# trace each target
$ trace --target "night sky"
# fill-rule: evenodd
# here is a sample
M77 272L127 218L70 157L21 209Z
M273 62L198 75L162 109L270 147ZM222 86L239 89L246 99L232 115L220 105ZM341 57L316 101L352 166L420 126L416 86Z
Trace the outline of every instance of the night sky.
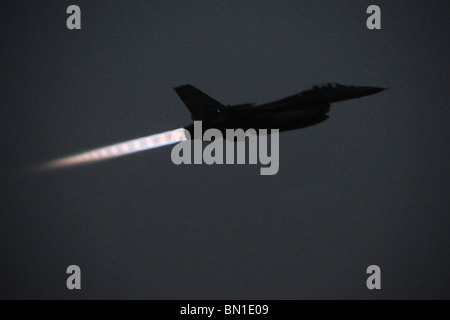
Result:
M5 1L0 4L1 161L0 166L0 299L421 299L450 298L449 93L449 1L75 1ZM344 84L389 87L393 88L370 97L332 104L329 120L314 127L280 133L280 170L275 176L260 176L259 165L173 165L170 146L86 166L34 174L28 172L29 167L66 155L191 124L189 112L171 88L190 83L225 104L264 103L295 94L316 84L330 81ZM381 7L382 29L371 31L366 28L366 8L373 3ZM66 267L74 264L81 267L82 289L71 291L66 288ZM66 8L73 3L81 8L81 30L66 29ZM366 289L367 267L374 264L381 267L381 290Z

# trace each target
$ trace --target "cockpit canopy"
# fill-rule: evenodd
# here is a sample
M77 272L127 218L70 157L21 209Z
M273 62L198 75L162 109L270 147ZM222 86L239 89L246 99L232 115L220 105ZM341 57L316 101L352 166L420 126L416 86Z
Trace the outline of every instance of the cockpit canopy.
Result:
M340 87L343 86L339 84L334 82L329 82L331 83L324 83L317 85L314 86L313 89L317 89L334 88Z

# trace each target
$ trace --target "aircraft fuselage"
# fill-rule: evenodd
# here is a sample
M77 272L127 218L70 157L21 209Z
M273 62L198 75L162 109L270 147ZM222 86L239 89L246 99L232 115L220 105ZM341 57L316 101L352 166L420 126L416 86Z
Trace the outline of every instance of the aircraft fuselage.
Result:
M246 104L218 108L208 115L200 119L195 119L195 114L193 114L193 120L203 120L203 129L216 128L220 130L241 128L244 129L252 128L259 129L266 128L268 129L273 128L282 131L303 128L323 122L327 119L331 103L357 98L374 94L383 91L385 88L373 87L367 87L347 86L336 84L329 84L321 86L315 86L311 89L299 93L280 100L260 105ZM191 131L193 127L191 125L186 127L187 131Z

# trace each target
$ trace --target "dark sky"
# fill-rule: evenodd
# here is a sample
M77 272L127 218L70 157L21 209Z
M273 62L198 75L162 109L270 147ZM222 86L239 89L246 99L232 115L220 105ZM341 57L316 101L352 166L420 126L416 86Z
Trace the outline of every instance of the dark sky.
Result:
M450 298L449 98L449 1L94 1L3 1L0 7L1 166L0 237L0 298L47 298L232 299L417 299ZM280 170L276 176L259 176L259 165L174 165L170 159L171 146L88 166L40 174L23 174L30 166L71 153L181 127L190 123L189 113L171 88L189 82L225 104L269 101L291 95L323 81L335 81L345 84L394 87L378 95L332 105L330 120L314 127L280 134ZM366 9L372 3L382 7L382 30L370 32L366 27ZM66 289L66 267L79 264L82 274L82 290L74 292ZM366 267L379 264L382 274L382 290L372 292L366 288ZM67 6L77 4L82 10L82 30L71 31L66 28Z

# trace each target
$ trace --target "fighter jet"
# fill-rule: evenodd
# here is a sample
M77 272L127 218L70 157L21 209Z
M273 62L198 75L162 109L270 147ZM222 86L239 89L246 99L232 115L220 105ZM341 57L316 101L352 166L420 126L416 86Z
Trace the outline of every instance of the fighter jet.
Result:
M245 130L249 128L260 129L264 128L268 129L273 128L282 131L303 128L323 122L327 119L331 103L357 98L374 94L382 91L387 88L360 86L348 86L335 83L326 83L276 101L258 105L251 103L236 105L225 105L212 98L191 85L185 85L173 88L189 110L193 121L202 121L203 130L210 128L215 128L220 130L241 128ZM184 128L192 134L193 124Z
M274 102L258 105L251 103L236 105L225 105L212 98L191 85L185 85L173 88L189 110L193 121L202 121L202 131L212 128L215 128L223 132L227 129L242 129L246 130L252 128L259 132L259 129L277 129L281 131L303 128L320 123L328 119L328 113L330 109L330 103L371 95L385 90L385 88L347 86L334 83L330 83L323 85L318 85L310 89ZM38 171L43 170L61 168L104 160L180 142L188 139L185 131L189 132L191 137L194 137L194 123L186 127L123 142L57 159L37 167Z

